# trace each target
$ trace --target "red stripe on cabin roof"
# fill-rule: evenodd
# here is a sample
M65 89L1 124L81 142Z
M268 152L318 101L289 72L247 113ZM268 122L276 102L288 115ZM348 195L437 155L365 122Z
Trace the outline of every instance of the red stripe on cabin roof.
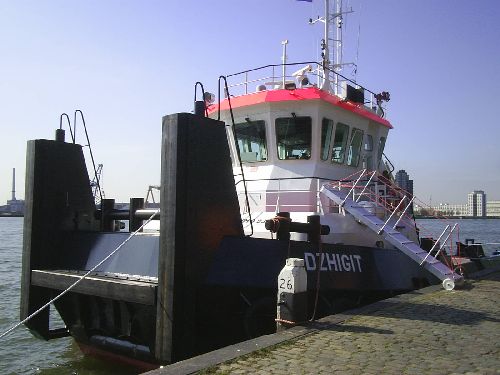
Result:
M283 90L285 89L276 90L262 91L235 97L231 97L231 105L233 109L264 103L309 100L322 100L362 116L392 129L393 127L390 122L383 118L355 103L343 100L336 96L314 87L302 88L291 90ZM229 110L229 104L227 98L221 102L221 111ZM210 105L208 109L209 114L217 112L218 104Z

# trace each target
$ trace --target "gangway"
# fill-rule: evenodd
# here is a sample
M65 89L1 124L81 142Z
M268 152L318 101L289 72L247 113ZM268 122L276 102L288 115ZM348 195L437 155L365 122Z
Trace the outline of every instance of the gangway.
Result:
M356 219L381 236L386 241L398 249L442 281L443 288L447 290L453 290L455 286L463 284L463 276L456 273L446 265L437 259L437 258L443 247L442 245L435 254L432 254L439 241L449 229L449 226L444 230L432 249L428 252L424 250L416 243L397 230L399 221L394 222L392 218L399 206L394 209L389 217L385 222L367 208L354 199L353 190L361 176L348 193L333 184L324 184L320 192L337 204ZM452 228L444 242L448 239L455 227ZM401 205L404 199L400 200ZM367 188L364 186L363 191Z

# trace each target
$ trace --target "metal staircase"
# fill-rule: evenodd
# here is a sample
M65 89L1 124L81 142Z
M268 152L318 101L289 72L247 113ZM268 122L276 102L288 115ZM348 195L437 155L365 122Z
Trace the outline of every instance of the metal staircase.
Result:
M374 213L370 212L368 208L362 205L354 199L353 191L359 181L363 175L363 172L351 189L347 192L336 186L329 184L324 184L320 192L337 204L357 220L364 224L382 237L386 241L401 251L441 280L444 289L449 290L454 289L455 285L461 285L464 277L456 273L446 265L441 262L437 258L447 240L455 228L455 226L449 231L449 226L447 226L438 239L432 249L428 252L422 249L419 245L408 238L397 230L399 221L411 204L413 200L412 198L397 220L392 218L406 198L401 199L398 206L392 211L389 217L385 222ZM448 234L441 247L437 250L436 254L432 255L439 243L440 239L444 236L447 231ZM363 194L373 177L374 173L363 189L361 194Z

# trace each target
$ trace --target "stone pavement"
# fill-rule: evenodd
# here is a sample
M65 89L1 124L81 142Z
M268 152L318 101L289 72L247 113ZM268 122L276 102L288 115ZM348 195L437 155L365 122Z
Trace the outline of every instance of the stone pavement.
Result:
M296 337L274 345L252 352L225 362L217 358L217 351L189 360L154 371L156 375L191 373L196 372L205 361L206 365L201 374L402 374L500 374L500 271L484 276L481 280L469 281L463 289L448 292L437 286L378 302L365 307L322 319L311 327L296 327L286 332L293 336L293 329ZM222 363L212 366L214 359ZM279 337L280 333L266 337ZM257 340L253 346L260 347Z

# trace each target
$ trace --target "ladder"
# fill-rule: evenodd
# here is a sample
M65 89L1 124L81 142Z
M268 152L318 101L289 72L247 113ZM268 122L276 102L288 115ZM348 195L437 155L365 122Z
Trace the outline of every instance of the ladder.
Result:
M398 249L442 281L443 288L447 290L453 290L455 286L463 284L463 276L456 273L436 258L439 253L442 249L442 246L433 257L431 254L441 238L449 228L449 225L443 232L432 249L428 252L424 250L416 243L408 238L397 230L397 225L400 220L389 222L399 206L393 211L387 221L384 221L351 198L352 189L348 192L343 191L338 188L328 184L324 184L321 189L321 193L333 201L356 219L381 236L389 243ZM448 238L455 227L448 233Z

